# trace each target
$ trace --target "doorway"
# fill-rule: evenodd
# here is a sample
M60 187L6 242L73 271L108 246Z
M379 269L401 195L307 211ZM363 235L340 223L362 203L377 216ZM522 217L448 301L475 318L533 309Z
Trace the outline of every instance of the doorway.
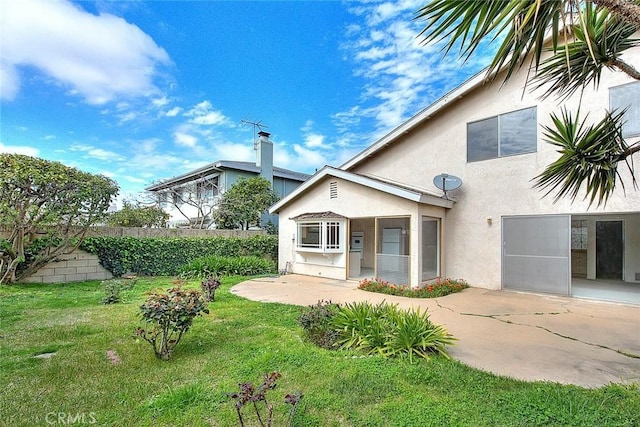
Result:
M623 280L624 251L623 242L623 221L596 221L596 279L613 280Z

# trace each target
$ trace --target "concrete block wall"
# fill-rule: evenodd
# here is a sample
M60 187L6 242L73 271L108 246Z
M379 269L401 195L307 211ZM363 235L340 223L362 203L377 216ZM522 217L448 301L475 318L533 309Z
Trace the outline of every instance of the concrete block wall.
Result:
M97 256L78 249L72 253L59 256L56 261L52 261L30 276L24 279L23 282L34 283L55 283L72 282L90 280L104 280L112 278L114 276L101 265Z

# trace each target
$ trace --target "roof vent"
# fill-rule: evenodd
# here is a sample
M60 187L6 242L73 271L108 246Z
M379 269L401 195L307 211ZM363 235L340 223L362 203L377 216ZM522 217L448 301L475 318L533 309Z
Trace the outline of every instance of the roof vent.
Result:
M334 199L338 198L338 187L337 182L334 181L329 183L330 197L330 199Z

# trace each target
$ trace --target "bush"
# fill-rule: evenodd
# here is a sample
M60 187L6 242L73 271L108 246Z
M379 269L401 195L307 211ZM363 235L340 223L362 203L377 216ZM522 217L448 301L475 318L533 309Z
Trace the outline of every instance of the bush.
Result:
M256 387L250 382L239 384L239 391L228 394L229 398L235 400L235 406L240 426L245 426L245 417L242 412L243 406L252 405L259 425L263 427L271 427L274 419L274 405L267 400L267 392L276 388L276 382L282 375L276 371L270 373L265 373L263 382L260 386ZM293 425L293 421L297 407L303 397L301 391L297 391L284 396L284 403L290 405L287 426ZM266 420L263 412L266 409Z
M121 302L121 292L124 291L130 290L135 286L136 279L111 279L100 282L105 289L105 297L101 301L102 304L113 304Z
M128 272L152 276L172 276L178 274L182 266L202 256L250 256L263 257L270 260L277 260L277 236L270 236L260 235L246 238L226 237L196 238L180 238L176 237L166 238L106 237L89 237L84 240L80 248L98 256L102 265L115 276L120 276Z
M406 285L396 285L381 279L365 279L360 282L358 288L367 291L391 295L402 296L412 298L433 298L440 297L459 292L469 287L468 283L461 279L445 279L437 278L434 282L425 284L417 288L411 288Z
M276 265L273 261L263 258L255 256L225 257L223 256L209 256L198 258L185 265L178 270L181 277L190 278L204 278L212 276L238 275L245 276L276 273Z
M340 332L338 343L342 349L358 349L370 354L378 353L385 357L393 357L408 358L412 364L414 357L428 359L430 353L438 353L448 357L445 346L453 344L457 340L443 328L430 322L428 312L422 313L418 310L400 310L396 305L383 302L377 305L373 305L367 302L347 304L340 308L333 318L332 323L334 329Z
M335 349L340 333L333 328L332 320L339 309L338 304L320 300L317 304L311 305L299 316L297 320L299 325L304 329L306 334L310 341L320 347L328 349Z
M180 287L174 287L165 292L160 291L151 294L145 303L140 306L140 314L144 322L148 325L148 329L137 328L134 335L141 338L151 344L157 357L162 360L168 360L171 354L180 341L184 333L188 332L195 318L203 313L209 313L204 299L200 291L193 289L184 289Z
M221 284L220 280L216 277L208 277L201 282L201 287L203 295L207 301L215 301L215 291L219 288Z

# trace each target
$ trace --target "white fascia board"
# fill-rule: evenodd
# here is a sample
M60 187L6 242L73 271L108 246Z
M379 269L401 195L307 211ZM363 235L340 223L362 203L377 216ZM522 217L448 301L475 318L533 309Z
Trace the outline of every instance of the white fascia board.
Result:
M402 198L419 203L432 205L449 208L453 207L453 201L448 199L441 198L397 186L369 178L336 168L326 166L308 180L299 186L290 194L275 204L269 209L269 213L273 214L279 211L283 207L326 176L331 176L360 185L393 195Z
M408 133L423 122L439 112L441 110L460 99L469 92L485 83L487 78L485 68L460 86L449 92L429 106L424 109L400 125L351 159L340 166L341 170L348 170L386 146L394 143L396 139Z

